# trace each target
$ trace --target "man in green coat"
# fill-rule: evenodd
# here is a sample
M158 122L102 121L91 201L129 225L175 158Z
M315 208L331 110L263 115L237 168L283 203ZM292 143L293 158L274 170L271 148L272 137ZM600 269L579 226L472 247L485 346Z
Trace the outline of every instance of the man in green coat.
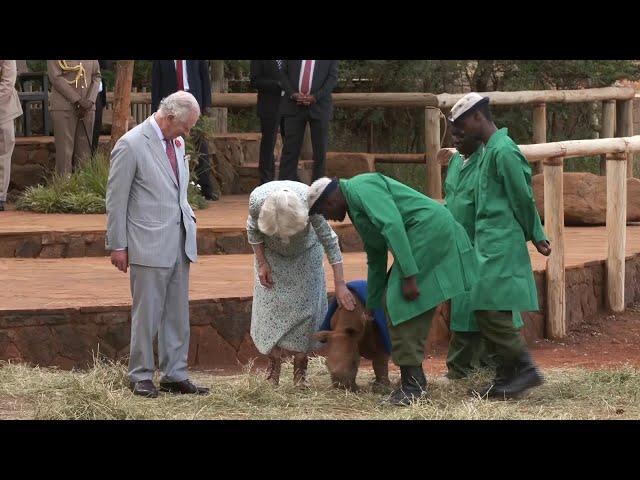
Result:
M468 291L476 279L476 262L473 247L463 227L455 221L446 207L397 181L377 173L366 173L348 179L322 178L311 184L308 199L311 214L318 213L331 220L343 221L347 213L364 243L368 265L368 296L366 306L372 319L372 310L384 306L387 314L392 345L392 359L401 369L401 386L390 395L389 402L396 405L407 405L426 391L426 380L422 367L425 345L435 308L442 302ZM388 251L393 254L394 264L387 275Z
M479 329L495 351L498 364L495 380L479 392L481 396L513 397L543 382L543 378L538 371L512 318L512 311L537 311L539 307L535 282L526 243L531 240L541 254L548 256L551 250L537 213L531 185L531 168L518 147L509 136L506 128L498 130L491 118L488 98L473 92L462 97L452 108L450 120L465 135L483 142L484 152L478 160L478 182L475 194L476 212L474 245L478 262L478 276L481 280L472 289L470 303L475 312Z

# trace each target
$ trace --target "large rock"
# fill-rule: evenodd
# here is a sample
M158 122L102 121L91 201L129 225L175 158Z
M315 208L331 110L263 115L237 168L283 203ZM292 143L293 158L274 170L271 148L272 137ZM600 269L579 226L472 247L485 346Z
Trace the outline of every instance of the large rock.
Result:
M569 172L564 174L563 180L564 196L564 213L566 226L597 225L606 225L606 177L583 172ZM627 221L640 221L640 179L630 178L627 181ZM535 199L540 217L544 221L544 193L543 174L533 176L532 180Z
M328 152L326 158L326 171L328 176L342 178L350 178L356 175L375 171L374 158L373 154L349 152Z

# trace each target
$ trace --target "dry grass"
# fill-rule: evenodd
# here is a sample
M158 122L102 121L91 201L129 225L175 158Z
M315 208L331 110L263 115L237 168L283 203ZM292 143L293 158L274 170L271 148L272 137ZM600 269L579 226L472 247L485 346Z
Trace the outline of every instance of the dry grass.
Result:
M156 399L147 399L133 396L129 390L125 365L96 360L92 370L71 372L9 363L0 363L0 400L3 406L0 418L71 419L383 419L388 420L405 419L640 419L640 371L628 366L611 370L589 371L578 369L550 370L545 372L548 382L518 401L489 401L467 395L467 390L473 386L481 386L488 378L486 374L468 380L448 383L437 380L430 383L430 393L428 398L408 408L399 408L381 404L382 394L371 391L366 385L372 378L372 372L364 370L357 379L363 388L358 394L332 389L321 357L310 361L310 390L299 391L291 384L292 368L290 363L283 366L281 387L273 388L259 374L247 372L233 376L218 376L196 371L191 376L199 383L212 388L208 396L179 396L162 394Z

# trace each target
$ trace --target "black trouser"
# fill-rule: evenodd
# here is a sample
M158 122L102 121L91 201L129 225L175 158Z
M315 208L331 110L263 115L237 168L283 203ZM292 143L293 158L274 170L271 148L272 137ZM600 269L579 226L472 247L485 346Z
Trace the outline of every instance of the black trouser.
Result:
M201 188L202 193L204 197L210 200L216 200L220 197L220 192L217 192L215 186L214 186L212 170L209 154L208 144L205 138L199 133L194 133L194 139L196 147L199 153L198 159L198 163L195 170L197 181Z
M306 124L309 123L313 153L313 176L312 181L325 176L326 150L327 152L329 119L327 118L315 119L309 116L308 109L302 113L292 116L285 116L285 127L286 133L280 163L280 168L279 179L299 181L297 173L298 162L303 142Z
M284 118L279 115L272 116L260 116L261 128L261 137L259 163L260 185L274 180L275 176L275 162L274 151L277 138L278 128L280 128L281 135L284 141Z
M95 105L95 113L93 129L93 133L91 149L92 155L96 151L99 145L99 138L101 130L102 124L102 115L104 107L102 100L102 95L98 94Z

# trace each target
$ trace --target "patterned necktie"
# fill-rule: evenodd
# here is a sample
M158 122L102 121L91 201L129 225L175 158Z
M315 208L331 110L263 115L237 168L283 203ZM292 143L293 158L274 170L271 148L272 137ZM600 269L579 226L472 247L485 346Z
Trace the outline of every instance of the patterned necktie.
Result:
M311 74L311 69L313 60L306 60L302 79L300 92L303 94L307 94L310 92Z
M174 146L172 140L164 138L166 145L166 152L171 166L177 181L179 184L178 176L178 172L177 159Z
M177 89L180 90L184 90L183 73L183 65L182 60L176 60L177 83Z

